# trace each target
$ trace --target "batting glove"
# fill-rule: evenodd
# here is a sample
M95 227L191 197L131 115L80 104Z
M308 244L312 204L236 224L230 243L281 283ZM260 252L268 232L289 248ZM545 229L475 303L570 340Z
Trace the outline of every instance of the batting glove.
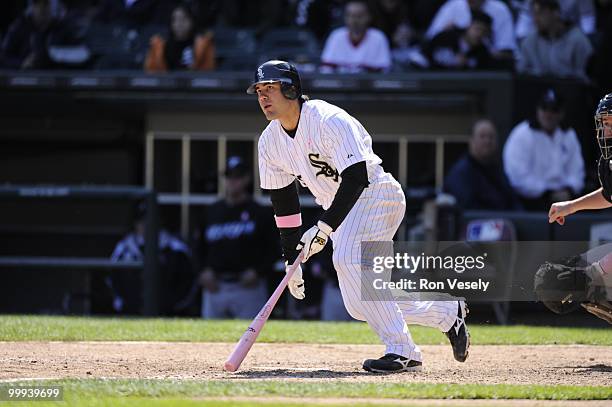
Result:
M300 300L305 298L305 288L304 283L301 266L298 266L291 278L288 282L288 287L291 294L295 298ZM290 265L286 261L286 273L288 270Z
M303 234L298 245L297 244L296 250L301 250L304 254L302 262L305 263L310 257L319 252L324 248L329 238L329 236L333 231L331 227L322 221L318 221L317 225L311 228Z

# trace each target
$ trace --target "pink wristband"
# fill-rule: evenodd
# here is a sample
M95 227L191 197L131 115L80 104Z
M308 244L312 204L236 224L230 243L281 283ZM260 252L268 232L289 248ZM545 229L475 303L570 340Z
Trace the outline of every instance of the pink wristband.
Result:
M277 217L276 215L275 218L276 224L278 228L289 228L298 227L302 225L301 213L297 214Z

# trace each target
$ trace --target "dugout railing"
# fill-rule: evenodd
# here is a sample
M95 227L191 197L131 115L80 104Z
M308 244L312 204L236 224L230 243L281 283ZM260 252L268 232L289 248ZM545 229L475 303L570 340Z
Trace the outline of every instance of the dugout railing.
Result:
M145 144L145 187L159 191L158 199L159 205L175 205L180 207L180 227L182 238L189 238L192 206L209 205L224 196L224 176L225 166L228 156L228 144L232 142L240 142L249 144L248 152L253 174L253 190L255 199L264 205L270 205L269 199L263 195L259 185L259 179L257 153L257 145L259 134L254 133L208 132L155 132L151 131L147 133ZM393 156L394 168L384 167L388 171L393 173L404 187L408 184L408 152L412 143L430 144L434 150L435 189L441 190L445 171L445 155L449 144L460 144L467 145L469 134L376 134L372 136L374 145L382 143L390 145ZM206 163L193 162L194 145L201 142L207 142L216 155L216 191L212 193L200 193L193 190L193 180L194 166L200 166ZM158 146L158 142L175 143L177 155L173 161L177 168L164 168L164 172L173 171L177 174L172 185L179 184L173 192L165 191L163 185L158 184L156 168L160 158L155 155L158 150L168 151L170 145ZM314 199L308 194L304 194L300 196L302 207L315 207ZM403 226L398 235L404 237Z
M23 269L36 269L51 272L55 270L72 270L76 272L81 271L85 273L98 270L102 270L114 272L141 272L142 302L142 314L149 316L158 315L160 310L160 276L158 264L158 206L156 193L150 189L133 186L106 186L32 185L0 185L0 200L46 200L50 199L66 202L76 200L83 200L106 201L110 200L129 201L144 201L146 206L145 223L145 240L143 261L129 261L117 262L111 261L110 257L82 257L77 253L73 256L52 257L46 256L12 256L8 255L0 256L0 269L7 271Z

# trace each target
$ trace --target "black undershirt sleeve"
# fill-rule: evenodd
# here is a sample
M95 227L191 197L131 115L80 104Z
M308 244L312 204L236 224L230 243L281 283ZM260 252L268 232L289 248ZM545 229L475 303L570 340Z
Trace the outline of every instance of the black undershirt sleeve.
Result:
M348 167L341 173L342 181L331 205L323 214L320 219L327 224L335 231L344 220L365 188L369 185L368 178L367 169L365 161L361 161Z
M296 184L293 182L286 187L279 189L269 190L274 212L277 217L299 214L301 210L299 201L299 197ZM282 249L284 258L291 265L295 260L300 252L296 249L301 237L301 227L294 227L290 228L279 228Z
M598 173L599 181L602 187L602 195L606 201L612 203L612 170L610 167L609 161L600 156L598 163Z

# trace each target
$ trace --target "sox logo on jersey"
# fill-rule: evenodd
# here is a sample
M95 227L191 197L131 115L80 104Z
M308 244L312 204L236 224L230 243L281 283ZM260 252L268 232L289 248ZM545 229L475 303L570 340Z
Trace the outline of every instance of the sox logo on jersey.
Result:
M321 160L315 160L315 158L319 158L320 155L316 153L310 153L308 156L312 166L316 168L320 169L316 174L316 176L322 175L326 177L333 178L333 181L338 182L339 178L339 174L337 170L332 166L326 162ZM301 175L292 174L300 183L303 187L307 187Z
M308 153L309 160L312 166L321 170L316 173L316 176L322 175L326 177L333 178L334 182L338 182L339 176L337 169L336 169L326 162L321 160L317 160L320 155L316 153Z
M370 136L361 124L340 108L320 100L312 100L303 104L297 130L294 137L289 137L277 120L272 121L263 132L259 142L261 185L263 189L275 189L285 187L297 178L301 185L307 187L315 197L317 203L327 209L333 200L341 180L340 174L349 166L361 161L365 161L370 183L374 182L385 173L380 164L382 160L371 150L372 141ZM369 189L370 194L375 193Z

